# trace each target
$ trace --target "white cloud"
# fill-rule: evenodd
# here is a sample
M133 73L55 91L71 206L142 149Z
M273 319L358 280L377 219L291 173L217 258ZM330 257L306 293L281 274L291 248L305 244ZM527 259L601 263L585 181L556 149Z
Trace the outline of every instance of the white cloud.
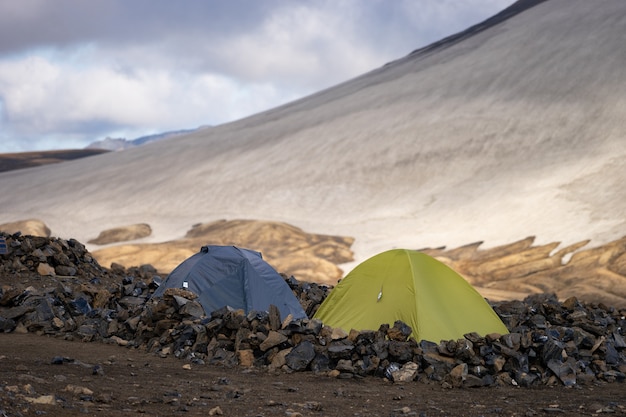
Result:
M269 83L252 83L240 84L237 80L218 74L195 74L169 72L158 69L138 68L131 72L104 67L76 67L50 61L40 56L32 56L6 63L0 62L0 91L3 91L5 122L9 122L13 134L26 137L36 136L38 132L57 132L71 137L86 128L98 135L105 135L107 130L123 131L122 126L130 126L129 131L136 131L135 126L147 128L153 131L196 127L200 125L236 119L265 109L281 100L295 99L279 92ZM90 141L97 140L91 136Z
M225 122L264 110L341 82L383 65L435 40L476 23L509 5L510 0L441 0L403 1L372 0L366 4L356 0L281 1L220 3L189 1L187 10L176 4L155 0L150 9L141 8L141 3L93 0L89 5L73 0L61 0L54 9L45 1L25 0L21 2L1 2L0 33L0 152L55 147L82 146L111 134L137 135ZM22 30L26 22L30 31Z
M4 112L6 121L18 127L23 124L25 128L40 129L48 126L42 126L43 119L47 117L47 108L45 106L47 99L51 92L50 87L59 77L59 69L46 60L38 56L28 56L22 59L0 62L0 90L4 104ZM42 117L30 118L42 110L46 110Z

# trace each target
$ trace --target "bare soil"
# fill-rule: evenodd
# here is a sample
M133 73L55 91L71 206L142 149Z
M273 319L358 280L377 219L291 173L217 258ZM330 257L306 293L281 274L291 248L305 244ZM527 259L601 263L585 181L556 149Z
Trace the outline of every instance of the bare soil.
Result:
M436 383L415 382L399 384L390 382L384 378L338 379L306 372L292 373L270 373L264 370L243 368L224 368L208 365L196 365L171 357L162 358L141 350L100 343L86 343L33 334L0 334L0 416L55 415L71 416L100 415L112 416L140 414L154 416L195 415L256 416L395 416L409 415L426 416L537 416L548 415L589 416L607 413L626 416L626 385L617 383L568 388L557 386L537 388L504 387L469 389L459 388L447 389ZM37 404L37 400L53 404Z
M64 150L39 151L16 153L4 153L0 154L0 172L8 171L33 167L37 166L63 162L75 159L101 154L110 151L101 149L68 149Z

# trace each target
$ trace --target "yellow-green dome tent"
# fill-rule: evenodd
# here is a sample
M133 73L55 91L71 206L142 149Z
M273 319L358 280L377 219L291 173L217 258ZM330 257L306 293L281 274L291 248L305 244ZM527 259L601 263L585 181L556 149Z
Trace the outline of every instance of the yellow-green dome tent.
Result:
M314 316L330 327L342 329L347 332L351 330L376 330L383 324L393 325L395 321L400 320L412 327L412 335L417 341L426 340L434 342L462 338L464 334L475 332L483 336L492 333L507 334L508 330L488 303L464 278L444 264L430 256L413 250L395 249L375 255L357 266L331 291Z

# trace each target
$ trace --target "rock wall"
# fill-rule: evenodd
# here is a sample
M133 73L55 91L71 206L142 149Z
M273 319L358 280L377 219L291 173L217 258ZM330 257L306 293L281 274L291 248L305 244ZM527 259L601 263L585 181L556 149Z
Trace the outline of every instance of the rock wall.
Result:
M377 329L346 332L326 326L317 319L289 320L280 321L278 310L272 306L268 312L245 312L225 307L207 316L193 294L183 289L168 289L162 298L153 298L152 294L163 280L150 265L126 269L118 264L107 270L98 265L79 242L18 236L6 236L10 253L1 256L0 332L30 332L86 342L114 343L127 348L145 349L159 356L171 355L197 364L254 367L274 372L308 371L341 378L384 377L394 381L418 381L456 387L511 385L528 386L560 384L570 386L606 382L624 382L626 378L626 311L601 304L583 303L573 296L562 302L550 294L533 295L524 300L493 303L493 308L508 327L510 334L479 335L471 332L459 340L437 341L418 341L409 338L412 329L403 323L383 324ZM283 276L309 316L313 314L332 288ZM56 273L45 277L37 273L45 263ZM20 276L20 283L10 283Z

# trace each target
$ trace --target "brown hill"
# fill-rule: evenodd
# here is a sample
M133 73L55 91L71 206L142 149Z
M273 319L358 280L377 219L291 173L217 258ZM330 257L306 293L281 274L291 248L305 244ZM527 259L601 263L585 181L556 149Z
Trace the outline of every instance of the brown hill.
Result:
M559 249L559 242L534 246L535 237L529 237L517 242L489 249L480 249L481 242L454 249L421 249L427 253L436 257L460 273L486 297L495 300L521 298L528 294L555 293L561 299L576 297L592 302L617 306L626 307L626 237L592 248L585 248L589 241L584 241Z
M101 154L109 151L100 149L68 149L66 150L36 151L31 152L11 153L0 154L0 172L16 170L67 161Z
M7 223L0 225L0 231L10 234L20 233L20 234L37 236L42 237L50 237L51 235L50 230L46 224L40 220L36 219L29 219L13 222Z
M109 266L114 262L128 267L150 264L163 273L168 273L188 257L199 251L200 247L206 245L234 245L252 249L261 252L265 260L281 272L295 276L301 280L335 285L344 273L337 265L353 261L353 254L350 248L354 239L345 237L318 235L307 233L300 229L284 223L246 220L236 220L228 221L222 220L206 224L198 224L188 231L184 238L168 242L149 244L122 244L94 251L93 255L102 265Z

